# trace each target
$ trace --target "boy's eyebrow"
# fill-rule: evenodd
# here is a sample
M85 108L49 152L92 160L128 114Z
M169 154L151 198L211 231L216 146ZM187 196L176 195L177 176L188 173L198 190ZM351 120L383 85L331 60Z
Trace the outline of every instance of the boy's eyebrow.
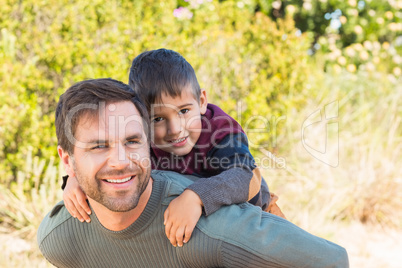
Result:
M188 103L184 104L176 107L181 108L188 106L192 106L194 104L190 103Z
M193 104L191 103L185 103L187 104L182 104L182 105L175 107L179 110L185 108L183 107L193 106ZM155 112L150 114L154 117L160 116L159 115L159 113L157 112Z

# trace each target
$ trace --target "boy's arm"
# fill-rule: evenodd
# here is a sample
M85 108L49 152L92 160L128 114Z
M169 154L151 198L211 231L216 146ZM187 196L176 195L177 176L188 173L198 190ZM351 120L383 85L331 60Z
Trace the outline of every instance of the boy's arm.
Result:
M168 238L173 246L177 246L181 247L190 240L192 233L198 221L202 214L202 202L198 195L192 191L187 189L181 194L177 197L171 201L164 213L164 217L165 233Z
M198 180L189 186L187 189L191 190L199 196L203 204L205 216L207 216L218 210L221 206L247 202L249 193L249 185L253 174L251 170L246 168L230 168L215 176Z
M65 206L70 214L75 218L76 218L82 222L87 221L85 222L90 222L90 217L91 211L89 206L87 202L87 198L85 194L80 187L76 178L72 177L69 178L65 176L63 178L63 183L62 187L63 191L63 198Z
M206 178L201 178L192 184L178 197L170 203L164 215L165 232L172 245L180 247L190 239L193 230L200 217L203 209L206 216L207 216L218 210L221 206L245 202L256 195L261 187L261 177L257 169L254 164L254 160L248 148L247 137L242 133L228 135L216 146L207 154L211 165L215 162L216 166L213 171L219 175Z
M228 135L208 153L208 163L214 169L210 171L220 173L211 177L199 179L187 188L195 192L200 198L203 203L205 215L209 215L219 209L221 206L245 202L249 200L250 194L249 195L250 186L256 185L255 180L261 182L261 177L256 168L254 160L249 150L247 138L244 133L239 133ZM255 188L253 192L258 193Z
M204 207L205 215L209 215L224 205L246 202L248 199L250 178L254 174L245 168L231 168L214 177L198 179L203 182L195 189L204 194L204 200L197 191L191 190L192 184L179 196L171 201L164 214L165 233L173 246L182 246L190 240L193 231L201 215ZM208 207L203 204L204 201L208 203ZM209 183L205 183L208 179ZM222 194L225 196L220 196Z

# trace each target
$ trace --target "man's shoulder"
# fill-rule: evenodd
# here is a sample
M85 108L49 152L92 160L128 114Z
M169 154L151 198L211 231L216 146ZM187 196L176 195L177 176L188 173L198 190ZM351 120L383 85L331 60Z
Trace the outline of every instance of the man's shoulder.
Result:
M171 201L175 198L182 194L185 189L196 180L199 178L194 176L186 175L171 171L157 170L152 170L151 176L156 183L164 188L162 195L162 199L161 204L167 207Z
M181 174L173 171L157 170L152 170L151 176L155 182L166 184L164 197L174 197L178 196L191 184L198 179L198 177L190 175L185 174ZM170 200L165 201L170 203Z
M253 249L253 255L254 254L262 258L267 254L267 249L270 245L269 237L271 239L270 233L275 233L278 226L284 225L291 229L295 228L295 229L299 230L299 228L283 219L262 211L261 208L252 205L248 203L243 203L223 207L207 217L202 216L197 224L199 230L209 237L219 240L236 247L248 250Z
M207 217L202 216L197 224L197 228L207 236L214 239L219 240L236 248L240 248L272 264L279 263L283 266L290 267L296 267L299 265L305 267L348 267L348 261L345 249L331 242L319 237L313 235L284 219L272 214L264 212L260 208L247 203L243 203L238 205L232 205L223 207ZM285 251L289 255L283 255Z
M260 228L263 223L262 218L265 218L267 213L263 212L260 208L247 203L242 203L222 207L218 210L207 217L203 216L198 223L197 226L201 230L207 233L211 236L217 239L228 240L226 239L243 240L242 235L248 236L249 235L248 231L256 230ZM241 235L234 230L239 230L238 228L242 229Z
M181 174L177 172L173 171L163 170L152 170L151 177L155 180L159 180L169 182L171 182L179 186L187 187L189 185L198 179L199 177L191 175L185 174Z
M67 210L64 205L63 201L58 202L53 208L45 217L42 221L39 227L37 235L38 244L40 245L43 240L55 229L66 221L72 218L72 217Z

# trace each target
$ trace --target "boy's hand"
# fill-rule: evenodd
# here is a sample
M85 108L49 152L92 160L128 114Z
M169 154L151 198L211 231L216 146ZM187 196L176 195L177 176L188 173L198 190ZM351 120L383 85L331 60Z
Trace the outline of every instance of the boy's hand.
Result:
M87 198L85 193L81 189L76 178L74 177L69 177L65 188L63 193L63 197L64 203L68 211L72 216L76 218L82 222L87 221L85 222L90 222L90 217L91 211L87 202Z
M183 244L188 242L197 223L202 213L202 202L200 198L196 193L191 190L186 189L179 197L172 200L169 205L164 214L164 218L165 232L172 245L181 247Z

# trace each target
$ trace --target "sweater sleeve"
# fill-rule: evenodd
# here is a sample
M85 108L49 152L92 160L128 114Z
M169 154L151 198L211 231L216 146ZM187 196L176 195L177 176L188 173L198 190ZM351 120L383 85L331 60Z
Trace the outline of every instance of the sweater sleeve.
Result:
M309 233L288 221L284 219L263 211L252 205L247 203L237 205L225 206L206 218L202 216L197 225L197 229L210 239L219 240L220 244L219 249L219 259L221 262L218 267L339 267L349 267L347 253L345 249L329 241ZM203 241L199 242L198 233L194 233L191 240L183 248L194 243L194 247L203 248L208 244ZM211 257L214 257L215 252L210 252Z
M207 154L207 161L213 172L218 174L212 177L204 178L198 180L187 188L198 194L203 203L205 215L209 215L225 205L235 204L248 201L249 199L249 192L250 182L253 177L253 171L256 167L251 153L249 152L247 138L244 133L229 134Z
M223 208L207 218L202 217L193 232L191 240L185 245L176 251L187 267L214 267L247 268L280 267L284 268L293 267L320 267L345 268L349 267L348 258L346 250L338 245L319 237L313 235L285 220L244 204L242 207L234 205Z

